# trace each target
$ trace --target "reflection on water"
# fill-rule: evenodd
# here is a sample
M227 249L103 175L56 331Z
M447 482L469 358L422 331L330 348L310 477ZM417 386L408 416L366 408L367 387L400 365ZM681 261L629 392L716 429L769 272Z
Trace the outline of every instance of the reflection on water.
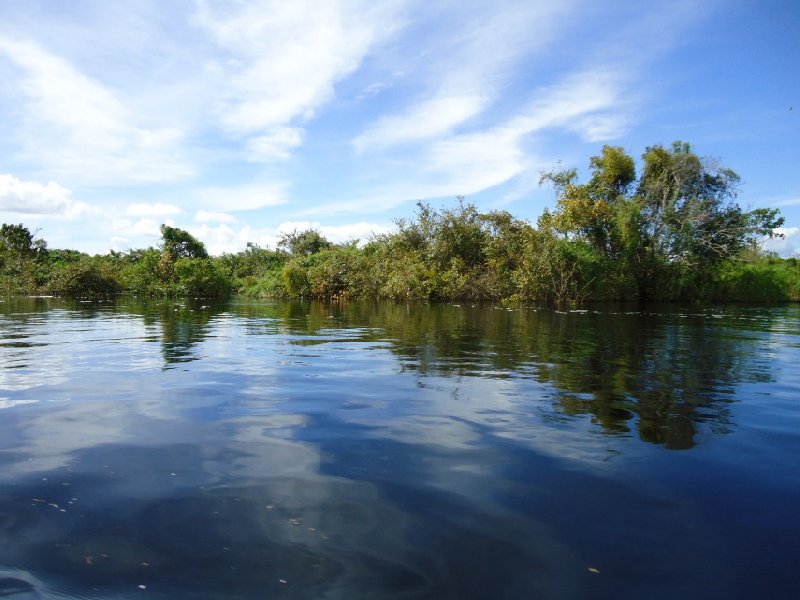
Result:
M723 598L780 595L796 586L800 443L798 409L799 307L702 309L604 307L576 312L456 305L161 302L147 303L131 298L92 304L41 298L0 302L0 597L318 598Z

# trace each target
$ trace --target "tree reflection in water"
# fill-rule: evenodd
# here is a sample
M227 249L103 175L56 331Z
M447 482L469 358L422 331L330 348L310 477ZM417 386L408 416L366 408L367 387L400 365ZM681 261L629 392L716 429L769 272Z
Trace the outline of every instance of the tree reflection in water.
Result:
M199 358L204 340L212 332L214 320L226 315L238 318L248 335L287 335L287 343L309 345L325 343L335 339L385 343L398 360L401 370L423 377L479 377L485 379L533 379L549 388L552 405L548 419L588 416L605 433L627 435L636 430L640 439L676 450L693 447L701 430L721 435L733 427L729 407L735 384L771 380L768 363L754 359L762 349L757 331L768 331L775 312L730 308L724 316L698 307L655 307L640 309L604 306L579 311L444 304L347 302L333 303L236 300L222 304L202 300L148 302L124 296L111 305L68 303L76 318L91 318L104 311L140 317L160 346L165 370ZM31 318L42 319L48 309L41 299L28 300ZM19 312L19 301L7 307ZM17 313L16 323L25 322Z
M634 428L642 440L673 449L692 448L701 428L719 435L729 432L732 426L729 406L736 383L770 380L768 365L752 360L759 350L759 339L735 334L740 320L751 317L743 309L724 320L711 311L690 307L656 307L641 309L610 307L566 312L544 309L439 304L365 303L234 302L226 309L248 321L254 333L283 333L296 336L312 336L294 343L322 343L332 330L356 332L361 341L388 341L402 368L424 376L502 378L532 378L552 388L553 417L587 415L608 434L627 434ZM767 330L769 313L754 313L760 329ZM171 325L174 332L185 326Z

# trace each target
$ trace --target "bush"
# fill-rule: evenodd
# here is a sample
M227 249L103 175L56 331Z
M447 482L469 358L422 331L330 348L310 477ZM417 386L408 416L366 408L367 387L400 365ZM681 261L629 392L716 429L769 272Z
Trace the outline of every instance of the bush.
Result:
M292 261L284 266L282 270L282 277L286 293L290 296L297 297L307 297L310 293L310 286L308 276L306 270L296 261Z
M121 292L121 286L116 275L110 266L94 260L83 260L78 262L67 264L55 270L45 288L47 292L58 296L95 298L110 296Z
M174 272L181 295L192 297L214 298L226 296L230 291L230 281L212 260L207 258L181 258L174 262Z

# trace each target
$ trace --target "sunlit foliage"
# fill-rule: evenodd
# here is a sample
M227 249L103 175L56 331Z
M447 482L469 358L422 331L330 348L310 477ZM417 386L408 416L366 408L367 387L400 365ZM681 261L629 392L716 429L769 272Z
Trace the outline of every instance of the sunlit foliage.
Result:
M251 243L239 253L210 258L203 243L184 230L162 224L161 246L93 257L69 250L52 250L21 224L0 227L0 288L5 293L43 292L75 296L100 296L125 291L144 296L222 297L232 292L262 297L353 299L455 300L569 304L609 300L665 301L686 300L780 301L800 298L800 275L795 261L778 259L759 250L763 241L775 236L783 221L777 209L763 208L745 212L737 202L739 176L733 171L695 153L689 144L676 142L670 146L648 146L638 162L620 147L606 146L589 161L589 181L581 183L575 168L543 172L539 183L552 185L556 195L555 208L543 212L535 226L504 211L483 212L460 196L454 206L437 209L420 201L413 218L396 220L396 231L359 243L333 244L315 229L285 234L274 251Z

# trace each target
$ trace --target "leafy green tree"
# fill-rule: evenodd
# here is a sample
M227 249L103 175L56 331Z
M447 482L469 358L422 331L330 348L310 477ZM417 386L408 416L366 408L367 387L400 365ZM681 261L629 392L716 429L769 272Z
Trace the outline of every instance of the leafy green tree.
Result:
M162 243L162 249L174 261L180 258L209 258L204 244L198 240L187 231L163 224L161 225Z
M734 255L743 248L746 223L741 209L735 202L739 177L733 170L716 165L712 160L701 158L693 152L689 144L677 141L669 149L659 145L647 148L643 155L644 167L638 190L642 203L646 240L650 250L671 260L692 266L703 260L713 260Z
M277 247L287 250L294 256L310 256L332 246L332 244L317 231L313 229L308 229L298 233L296 229L295 231L282 235Z
M46 253L47 244L41 239L34 239L34 234L26 227L22 224L15 225L4 223L0 228L0 252L7 254L12 254L18 256L31 256L42 255Z

